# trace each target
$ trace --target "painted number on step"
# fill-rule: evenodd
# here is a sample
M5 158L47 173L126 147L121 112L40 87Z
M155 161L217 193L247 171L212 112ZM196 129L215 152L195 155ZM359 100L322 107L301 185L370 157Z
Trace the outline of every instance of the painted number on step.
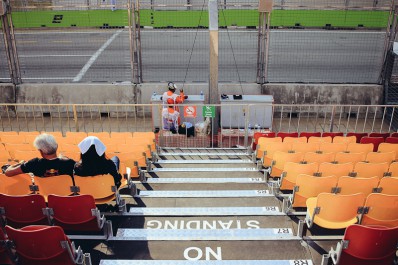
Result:
M257 192L256 190L257 194L268 194L268 191L266 190L257 190Z
M274 229L274 233L279 234L290 234L291 232L289 228L280 228L278 229Z
M257 181L255 182L261 181L261 178L251 178L251 181Z
M308 260L292 260L288 263L290 263L290 265L312 265L312 263L309 263Z

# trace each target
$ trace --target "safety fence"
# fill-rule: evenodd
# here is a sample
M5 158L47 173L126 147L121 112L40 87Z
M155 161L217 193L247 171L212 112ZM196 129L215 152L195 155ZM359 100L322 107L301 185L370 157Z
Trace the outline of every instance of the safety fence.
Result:
M39 1L11 0L12 20L15 30L14 37L18 53L22 83L116 82L208 82L209 66L208 9L206 0L65 0ZM272 82L345 83L381 83L385 55L394 34L390 34L394 6L392 0L349 0L275 0L271 11L265 75L260 82L257 69L259 56L265 51L259 48L259 22L258 1L219 0L219 81L239 83ZM0 82L11 82L7 64L0 64ZM8 61L5 51L7 46L2 37L0 44L0 61Z
M174 132L164 129L162 116L163 106L159 104L118 105L114 104L100 105L91 105L69 104L52 105L38 104L33 105L23 104L1 104L0 126L2 131L60 131L64 133L68 131L100 132L139 131L153 131L157 133L159 146L182 147L220 147L227 148L237 146L246 146L250 144L254 133L268 131L285 132L395 132L398 128L397 105L291 105L269 104L197 105L179 105L180 119L180 124L185 124L186 128L181 127Z

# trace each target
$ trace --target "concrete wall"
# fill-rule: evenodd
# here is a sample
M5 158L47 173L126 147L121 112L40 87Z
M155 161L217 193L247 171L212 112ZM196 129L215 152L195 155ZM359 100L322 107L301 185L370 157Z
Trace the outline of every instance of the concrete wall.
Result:
M380 85L355 85L325 84L267 84L262 86L262 94L270 94L274 96L274 102L280 104L327 104L350 105L383 105L383 87Z
M16 103L59 104L68 104L72 103L79 104L133 104L135 103L146 104L150 103L150 97L153 93L162 94L167 88L167 84L163 83L155 83L153 84L141 84L136 86L133 84L25 84L17 86L14 91L13 84L0 84L0 103L14 103L16 97ZM254 95L269 94L274 96L274 102L278 104L328 104L367 105L378 105L383 104L383 88L379 85L345 85L323 84L268 84L261 86L257 84L226 84L219 84L219 94L243 94ZM199 95L201 90L208 97L208 85L203 83L193 84L184 84L184 90L187 95ZM178 88L183 88L182 84L177 83Z

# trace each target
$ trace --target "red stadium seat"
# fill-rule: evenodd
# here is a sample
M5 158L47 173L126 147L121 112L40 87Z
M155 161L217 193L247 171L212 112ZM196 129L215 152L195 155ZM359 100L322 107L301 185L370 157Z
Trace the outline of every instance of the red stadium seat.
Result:
M369 133L362 133L350 132L346 134L347 138L349 136L355 136L357 139L357 141L355 142L360 143L361 138L369 135L367 134Z
M377 152L379 144L384 142L384 138L382 137L368 137L364 136L366 137L362 137L360 141L361 144L372 143L373 145L373 152Z
M398 136L396 137L387 137L385 140L386 143L394 143L394 144L398 143Z
M9 238L15 245L15 250L19 260L18 264L23 265L70 265L81 264L83 254L80 248L76 249L65 234L61 227L55 226L28 226L21 229L15 229L9 226L6 226L6 231Z
M48 224L48 219L43 213L42 209L47 207L43 196L36 194L17 196L13 196L2 194L0 194L0 207L4 209L4 213L2 215L6 217L7 225L17 228L23 227L27 225Z
M398 137L398 132L393 132L395 133L391 133L390 137Z
M279 137L280 137L282 138L282 142L284 138L287 137L297 137L299 136L298 132L278 132L276 136Z
M326 137L328 136L332 137L332 139L336 136L344 136L344 133L342 132L323 132L322 135L322 137Z
M50 195L48 197L48 207L53 210L52 221L53 219L54 224L59 226L68 231L100 231L104 225L105 219L104 217L101 218L98 210L95 204L94 196L88 195L64 196Z
M301 132L299 136L302 137L306 137L308 141L308 138L313 136L317 137L321 137L321 132Z
M393 264L395 256L398 239L398 227L393 228L373 227L369 227L356 224L349 226L346 230L342 241L337 244L336 250L332 249L327 256L332 258L333 264L346 265L382 265ZM323 260L322 265L326 264L327 260Z
M385 139L388 137L390 137L390 133L379 133L373 132L371 133L367 136L372 137L381 137Z

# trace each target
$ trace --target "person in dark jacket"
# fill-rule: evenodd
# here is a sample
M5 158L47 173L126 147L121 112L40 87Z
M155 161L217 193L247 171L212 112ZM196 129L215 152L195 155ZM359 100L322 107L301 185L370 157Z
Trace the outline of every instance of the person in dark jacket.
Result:
M93 136L88 136L79 143L78 146L81 152L81 160L75 164L74 174L80 176L93 176L98 175L109 174L113 176L116 186L120 188L122 176L119 172L119 159L116 155L110 159L108 159L105 153L106 147L97 137Z

